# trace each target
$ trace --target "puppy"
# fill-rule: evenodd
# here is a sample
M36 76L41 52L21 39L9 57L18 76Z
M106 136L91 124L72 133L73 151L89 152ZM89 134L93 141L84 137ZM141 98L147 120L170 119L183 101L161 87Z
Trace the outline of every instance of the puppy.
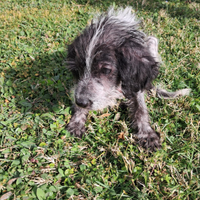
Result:
M68 51L67 62L68 68L72 73L76 82L74 110L74 113L66 129L76 137L81 137L85 130L85 124L87 116L89 110L100 110L108 106L113 106L117 99L122 99L126 98L132 127L136 130L139 144L145 148L153 151L161 147L159 133L155 132L150 125L148 113L145 103L144 94L145 90L149 90L153 88L152 83L159 73L160 59L158 52L158 40L151 36L147 37L143 32L138 29L140 22L132 12L132 7L126 7L125 9L121 8L115 10L111 8L104 14L93 20L89 26L68 46ZM183 95L188 94L188 90L179 91L172 93L166 91L158 88L157 92L159 96L167 98L175 97L181 94Z

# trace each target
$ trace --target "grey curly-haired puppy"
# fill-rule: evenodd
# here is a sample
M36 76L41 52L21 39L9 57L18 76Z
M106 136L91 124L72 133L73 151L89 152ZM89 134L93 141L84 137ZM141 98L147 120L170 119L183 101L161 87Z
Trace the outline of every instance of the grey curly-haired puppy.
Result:
M145 104L144 91L152 89L152 82L157 76L159 72L160 58L158 52L158 40L151 36L147 37L143 32L138 29L140 23L132 12L132 7L126 7L125 9L121 8L115 10L111 7L108 11L92 21L90 25L78 36L68 48L67 64L73 75L76 81L74 113L66 129L76 137L81 137L85 130L85 124L87 116L89 110L98 110L115 104L117 99L128 98L128 108L130 114L131 124L137 132L138 141L140 145L147 149L154 150L161 147L159 133L155 132L149 123L149 118L147 108ZM188 94L189 90L183 90L175 92L168 92L162 89L157 89L157 94L162 97L175 97L178 95L183 95Z

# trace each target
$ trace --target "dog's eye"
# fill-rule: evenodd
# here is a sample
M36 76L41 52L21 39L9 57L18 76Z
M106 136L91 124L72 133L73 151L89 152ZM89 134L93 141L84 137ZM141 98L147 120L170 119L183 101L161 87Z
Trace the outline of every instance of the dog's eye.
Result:
M111 69L110 68L102 67L101 72L106 75L107 75L111 73Z

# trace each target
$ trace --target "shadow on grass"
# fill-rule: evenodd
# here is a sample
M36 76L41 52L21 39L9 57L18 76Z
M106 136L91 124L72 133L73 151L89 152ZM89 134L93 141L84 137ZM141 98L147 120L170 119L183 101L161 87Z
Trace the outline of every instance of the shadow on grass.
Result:
M44 113L55 110L60 106L71 106L71 101L69 95L70 86L72 85L72 79L71 74L66 68L65 60L66 52L61 52L57 51L51 54L47 53L43 55L38 56L35 58L27 59L23 62L19 62L15 68L11 67L6 70L4 83L3 85L4 95L8 101L12 101L14 98L18 111L22 110L21 111L22 113L30 111L34 113Z

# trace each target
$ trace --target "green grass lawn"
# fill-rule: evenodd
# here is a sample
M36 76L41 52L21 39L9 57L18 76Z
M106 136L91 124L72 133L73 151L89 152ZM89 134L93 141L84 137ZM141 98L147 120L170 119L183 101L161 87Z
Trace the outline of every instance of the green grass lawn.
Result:
M166 199L189 200L200 199L200 56L200 1L189 1L177 0L173 1L149 0L129 0L118 0L114 2L107 0L50 0L9 0L0 2L0 200L11 199L37 199L41 200L60 199L145 199ZM84 28L96 13L107 10L110 5L121 6L131 5L143 21L142 28L148 35L155 35L159 40L159 50L163 63L160 70L160 74L154 83L171 91L186 88L192 88L191 96L170 100L159 99L151 96L146 99L153 128L161 133L162 149L153 153L146 152L135 143L134 131L130 129L127 113L117 107L103 112L90 112L87 122L87 131L82 140L71 137L65 128L71 117L71 105L70 88L72 84L72 77L66 68L65 59L67 54L66 47ZM120 139L120 133L125 135L124 139Z

